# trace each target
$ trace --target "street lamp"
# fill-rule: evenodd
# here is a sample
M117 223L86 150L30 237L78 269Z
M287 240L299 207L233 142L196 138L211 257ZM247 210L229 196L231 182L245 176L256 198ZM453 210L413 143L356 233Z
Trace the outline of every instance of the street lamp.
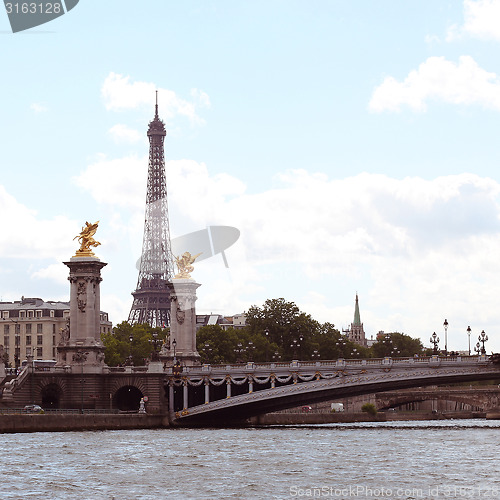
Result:
M175 364L176 360L176 347L177 343L175 338L172 342L173 352L173 361Z
M449 355L448 354L447 345L447 338L448 324L447 319L445 319L443 324L445 333L445 356Z
M313 360L314 359L319 359L320 357L320 353L316 350L314 350L311 356Z
M469 325L467 329L468 339L468 349L469 357L471 354L471 347L470 343L471 329Z
M486 335L484 330L482 330L482 331L478 338L479 342L482 343L481 352L482 356L486 354L485 346L485 342L488 341L488 336Z
M244 350L242 345L241 342L239 342L234 350L234 351L236 355L236 362L242 362L242 360L241 356Z
M344 347L345 347L347 343L345 338L341 336L337 342L335 343L337 347L340 351L341 352L341 356L344 356Z
M478 356L481 352L481 347L479 342L477 342L475 347L474 350Z
M294 339L291 344L290 347L292 350L293 348L293 355L296 360L297 357L297 348L300 348L300 343L298 340Z
M433 345L433 354L437 354L438 352L438 344L440 340L436 333L434 332L430 338L430 341Z
M270 329L266 328L264 334L265 332L266 344L266 362L270 361L269 360L268 358L269 342L269 330Z
M205 343L203 349L207 363L210 363L211 361L211 353L213 349L211 347L209 343Z
M278 351L275 351L275 352L272 357L273 361L275 362L280 360L281 358L281 356Z
M153 351L151 356L151 360L154 361L159 361L158 344L162 341L158 339L158 332L153 332L152 337L154 337L148 341L151 342L153 346Z
M130 344L129 353L129 361L128 365L131 366L133 366L132 346L133 338L132 334L130 334L129 339Z
M255 346L252 341L249 341L247 345L246 350L248 353L248 357L247 361L251 361L253 357L253 354L255 350Z

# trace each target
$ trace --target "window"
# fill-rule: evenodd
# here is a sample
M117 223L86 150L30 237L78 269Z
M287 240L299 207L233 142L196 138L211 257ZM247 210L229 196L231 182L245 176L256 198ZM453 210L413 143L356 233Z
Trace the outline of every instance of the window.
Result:
M52 349L52 358L55 359L56 359L56 349L54 346Z
M21 336L17 335L15 337L15 345L18 346L20 345L20 337Z
M43 344L43 335L37 335L37 345L39 345L39 346Z
M43 358L43 351L42 347L38 347L37 350L37 357L39 358Z
M36 313L36 318L41 318L42 316L42 311L40 310L38 310L34 313Z
M29 345L31 345L31 335L27 335L26 338L26 343L27 347Z
M8 336L4 336L4 345L5 347L9 346L9 341L10 337Z
M19 317L23 319L26 317L26 311L20 311L19 313Z
M3 311L2 314L2 318L4 319L8 319L9 317L9 311Z
M56 323L52 324L52 333L55 334L56 332L56 324L54 324Z
M68 318L70 314L70 313L69 309L68 311L64 311L63 313L63 317L66 318Z
M29 318L33 318L34 316L34 312L33 310L29 310L27 313L27 317Z
M37 324L37 332L38 334L43 333L43 324Z
M55 311L54 310L50 310L50 316L52 319L55 315Z
M32 326L31 324L26 324L26 333L27 335L31 334Z
M53 342L52 340L53 345L56 345L56 337L57 336L53 335Z
M15 334L18 335L20 334L20 327L21 325L17 323L15 325Z
M26 350L26 356L31 356L31 347L27 347Z
M10 330L10 325L6 324L5 326L4 324L4 333L5 335L9 334Z

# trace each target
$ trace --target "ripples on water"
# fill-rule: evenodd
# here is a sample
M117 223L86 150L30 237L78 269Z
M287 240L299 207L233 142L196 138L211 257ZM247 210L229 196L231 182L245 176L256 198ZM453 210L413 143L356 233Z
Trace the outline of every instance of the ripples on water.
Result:
M302 498L372 499L500 498L499 421L462 420L457 421L397 422L274 427L242 429L181 429L15 434L0 434L1 466L0 499L131 499Z

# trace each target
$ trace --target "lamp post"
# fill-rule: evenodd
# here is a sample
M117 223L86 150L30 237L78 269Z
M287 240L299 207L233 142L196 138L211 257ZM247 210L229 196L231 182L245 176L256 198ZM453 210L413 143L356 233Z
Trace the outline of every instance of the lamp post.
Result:
M281 356L278 351L275 351L275 352L272 357L274 363L275 362L276 362L280 360L281 358Z
M158 334L157 332L153 332L152 337L154 337L148 341L151 342L153 347L153 351L151 355L151 360L154 361L159 361L158 344L162 341L158 339Z
M210 364L211 360L211 354L213 349L211 347L209 343L205 343L203 349L207 363Z
M479 342L482 343L481 352L482 355L486 355L485 342L488 341L488 336L486 335L484 330L482 330L482 331L478 338Z
M311 356L313 360L315 359L319 359L320 357L320 353L316 350L314 350Z
M249 341L247 345L246 350L248 354L247 359L247 361L252 361L253 357L254 357L253 354L255 350L255 346L252 341Z
M293 355L296 360L297 357L297 349L300 348L300 343L298 340L294 339L291 344L290 347L292 350L293 348Z
M440 340L435 331L430 338L430 341L433 345L433 354L437 354L438 352L438 344Z
M471 354L471 345L470 343L471 329L469 325L467 329L468 339L468 349L469 357Z
M130 344L129 349L129 355L128 364L129 366L133 366L132 346L133 338L132 333L131 335L130 333L129 340Z
M343 358L344 355L344 347L346 346L347 342L345 338L346 337L341 336L337 342L335 343L337 347L340 351L340 353Z
M267 327L264 332L265 333L266 343L266 362L270 361L269 360L268 352L269 348L269 330Z
M481 347L479 342L477 342L475 346L474 351L475 351L477 355L480 355L481 351Z
M445 356L449 355L448 354L447 345L447 338L448 324L447 319L445 319L443 324L445 333L445 346L444 348L445 352Z
M175 364L176 360L176 346L177 344L176 339L173 339L172 343L173 351L173 361Z

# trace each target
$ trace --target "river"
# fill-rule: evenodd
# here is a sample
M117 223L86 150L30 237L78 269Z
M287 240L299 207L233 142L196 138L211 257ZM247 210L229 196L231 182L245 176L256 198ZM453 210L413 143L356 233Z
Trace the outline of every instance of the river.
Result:
M235 429L162 429L154 430L5 434L0 435L1 470L0 499L164 499L278 499L301 498L372 499L500 498L500 421L468 420L363 423Z

